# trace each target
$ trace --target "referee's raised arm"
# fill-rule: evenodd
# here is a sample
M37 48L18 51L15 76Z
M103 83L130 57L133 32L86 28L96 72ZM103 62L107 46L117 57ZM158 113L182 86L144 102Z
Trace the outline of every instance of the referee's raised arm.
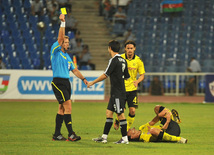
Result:
M59 17L59 18L61 21L61 23L58 35L58 42L60 46L61 46L64 40L65 32L65 15L63 14L62 13Z

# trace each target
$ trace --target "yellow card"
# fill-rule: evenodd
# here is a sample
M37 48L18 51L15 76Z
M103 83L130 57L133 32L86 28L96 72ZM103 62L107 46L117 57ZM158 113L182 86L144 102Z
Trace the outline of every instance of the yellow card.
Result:
M61 13L65 15L67 14L66 9L67 8L61 8Z

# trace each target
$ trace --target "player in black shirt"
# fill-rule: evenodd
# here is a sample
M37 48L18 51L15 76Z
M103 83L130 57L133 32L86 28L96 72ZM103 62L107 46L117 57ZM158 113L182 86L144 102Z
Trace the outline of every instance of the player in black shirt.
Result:
M104 73L99 77L93 81L88 83L88 87L92 86L92 85L105 79L109 76L110 76L111 89L111 94L109 102L107 107L106 114L106 121L103 133L104 134L100 137L92 139L96 142L108 143L107 142L107 137L113 123L113 113L115 112L120 120L120 124L122 136L121 140L120 140L114 143L117 144L128 144L127 129L127 122L124 113L126 94L124 80L125 79L129 78L130 76L128 72L127 64L126 60L121 57L118 53L120 49L120 44L118 41L112 40L111 42L110 40L108 47L108 51L112 58L109 61L109 63Z

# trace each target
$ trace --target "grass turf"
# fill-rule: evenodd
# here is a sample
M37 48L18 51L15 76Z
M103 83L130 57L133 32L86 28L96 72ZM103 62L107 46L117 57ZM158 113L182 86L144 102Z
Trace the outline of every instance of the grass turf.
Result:
M182 122L180 125L181 129L181 136L187 138L188 142L187 144L167 143L154 143L132 142L128 145L117 145L112 143L122 138L121 137L120 131L116 131L112 128L108 137L108 143L106 144L95 143L91 139L96 137L102 134L105 121L105 111L108 103L96 102L79 102L73 103L72 115L73 123L73 127L77 135L81 136L82 140L75 142L62 142L52 141L52 133L54 132L55 122L55 117L58 107L58 103L54 102L41 102L0 102L0 154L70 154L147 154L186 154L184 155L193 154L213 154L214 148L213 132L214 128L213 112L214 104L200 104L178 103L166 104L158 103L170 109L174 108L179 112ZM133 126L137 127L148 122L155 116L153 109L157 103L140 103L136 113L136 118ZM62 129L62 133L67 138L67 131L63 123ZM126 111L126 117L128 111Z

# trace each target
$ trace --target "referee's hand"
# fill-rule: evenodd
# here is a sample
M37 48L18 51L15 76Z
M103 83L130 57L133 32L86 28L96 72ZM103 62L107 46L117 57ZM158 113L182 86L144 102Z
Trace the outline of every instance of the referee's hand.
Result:
M86 79L83 81L85 84L86 85L88 85L88 81Z
M64 14L60 14L59 19L63 22L65 22L65 15Z

